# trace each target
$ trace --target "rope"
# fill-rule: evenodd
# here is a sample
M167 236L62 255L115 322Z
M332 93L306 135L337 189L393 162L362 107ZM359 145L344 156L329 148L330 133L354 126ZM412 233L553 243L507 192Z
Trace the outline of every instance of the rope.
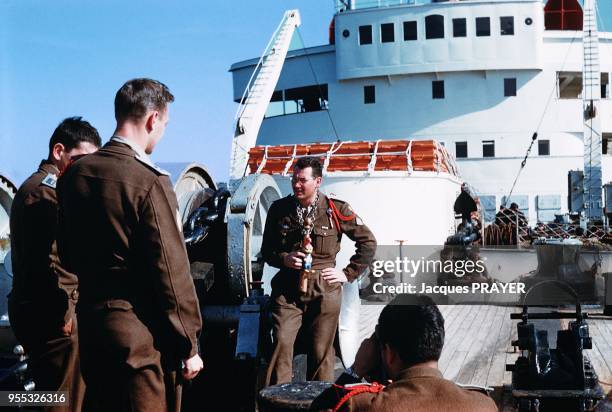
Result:
M386 387L376 382L369 385L362 385L358 386L351 390L343 396L333 410L333 412L338 412L343 405L352 397L359 394L364 393L379 393ZM336 385L332 385L337 388L346 389L342 386Z

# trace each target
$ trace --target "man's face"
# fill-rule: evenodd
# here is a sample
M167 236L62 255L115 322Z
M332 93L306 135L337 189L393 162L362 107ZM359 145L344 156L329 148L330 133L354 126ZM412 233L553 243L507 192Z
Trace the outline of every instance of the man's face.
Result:
M56 165L59 169L61 173L69 166L73 158L77 156L88 154L92 153L98 150L98 147L93 144L89 142L80 142L76 147L70 150L66 150L64 146L60 142L54 146L54 157Z
M150 133L148 143L144 151L148 154L152 153L156 145L161 139L165 132L166 127L169 121L169 116L168 109L167 107L160 111L155 111L156 115L152 122L152 128Z
M295 168L292 178L292 186L293 192L298 201L312 201L321 183L322 178L318 177L314 178L312 174L312 167L307 167L303 169Z

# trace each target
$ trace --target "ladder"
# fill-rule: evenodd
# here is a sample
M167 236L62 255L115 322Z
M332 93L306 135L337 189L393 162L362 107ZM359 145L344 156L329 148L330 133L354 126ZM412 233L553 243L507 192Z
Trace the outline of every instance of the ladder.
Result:
M599 60L599 45L595 9L596 0L585 0L583 13L583 116L584 124L583 131L584 153L584 207L586 218L590 221L602 221L603 208L602 197L602 171L601 166L602 152L601 118L599 114L599 104L601 97Z
M253 72L243 94L235 118L235 132L232 145L230 172L230 187L234 187L238 181L246 175L249 150L255 146L258 133L281 72L295 30L301 23L300 15L298 10L287 10L284 15L281 22L272 36Z

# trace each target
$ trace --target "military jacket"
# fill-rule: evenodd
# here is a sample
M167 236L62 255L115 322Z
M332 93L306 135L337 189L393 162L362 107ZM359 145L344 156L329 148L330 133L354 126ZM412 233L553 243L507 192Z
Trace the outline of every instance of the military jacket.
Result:
M376 249L376 239L370 230L352 210L348 203L333 198L334 205L343 217L352 216L351 220L336 219L332 216L333 211L329 203L329 198L321 193L318 200L311 237L313 242L312 269L324 269L336 266L336 256L340 249L341 235L345 234L356 243L356 252L350 259L350 263L343 269L349 281L356 279L369 265L373 259ZM297 214L297 201L292 194L274 202L269 209L266 222L261 251L264 259L269 265L279 268L284 268L283 259L290 252L299 250L303 239L302 226L299 222Z
M333 387L325 391L313 404L312 410L323 411L331 411L340 405L339 412L432 412L494 412L498 410L493 400L481 392L465 389L443 378L441 372L434 368L417 366L403 370L398 379L384 388L374 388L370 390L365 385L338 387ZM350 392L355 393L352 397Z
M133 309L162 342L169 345L175 355L183 359L197 354L197 341L201 326L201 317L179 219L177 199L167 174L140 156L129 145L112 140L100 150L76 161L58 181L58 193L60 204L60 235L58 239L60 255L68 268L78 275L80 294L79 312L106 306L123 310Z
M24 310L34 312L39 316L39 320L51 329L63 326L72 317L74 304L78 296L76 291L77 283L76 277L62 268L59 261L56 246L58 205L55 187L59 171L55 165L48 161L42 161L37 171L28 178L20 187L12 203L10 224L11 232L11 248L13 271L13 288L11 294L11 300L21 313ZM30 327L37 328L36 324Z

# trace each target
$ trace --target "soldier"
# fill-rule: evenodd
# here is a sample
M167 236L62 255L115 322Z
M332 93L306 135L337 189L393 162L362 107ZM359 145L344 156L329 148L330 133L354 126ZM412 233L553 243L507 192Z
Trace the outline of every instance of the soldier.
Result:
M342 283L355 280L371 263L376 249L376 241L372 233L346 202L327 197L319 191L322 180L322 169L319 159L311 157L299 158L295 166L292 181L293 194L273 203L267 217L262 246L262 254L267 264L281 269L272 280L272 302L274 349L267 375L267 384L290 382L292 378L292 368L294 345L300 327L304 325L309 347L307 370L307 380L333 380L335 353L333 345L340 311ZM356 242L356 252L347 267L341 270L336 269L335 258L340 249L340 241L343 233Z
M96 153L74 163L59 181L58 190L60 202L60 256L64 257L68 268L78 276L80 296L77 312L80 324L82 371L87 386L86 405L88 411L180 411L181 390L179 370L183 379L193 379L203 366L198 350L198 337L201 327L201 317L178 215L178 204L167 173L154 165L148 156L164 133L168 120L168 104L175 99L166 86L158 81L147 79L135 79L124 83L115 96L116 131L110 141Z
M48 159L42 161L37 171L24 182L17 193L12 206L10 223L11 229L11 249L14 275L12 291L9 297L9 310L11 325L16 336L29 355L28 370L35 383L36 390L55 391L69 391L69 406L48 408L53 411L80 411L84 392L84 386L79 367L77 323L74 312L77 296L75 276L67 272L60 266L56 246L57 215L58 207L55 187L57 178L70 163L73 157L93 152L99 148L101 141L96 129L80 117L63 119L50 138Z
M375 334L363 342L356 356L354 365L338 379L346 386L333 386L314 401L311 407L311 411L331 410L344 412L355 411L381 412L392 411L429 412L494 412L498 410L492 399L476 390L469 390L443 378L438 365L444 342L444 320L438 308L428 296L399 296L382 310ZM359 384L365 375L375 375L381 378L389 377L393 382L386 387L377 383L367 384Z

